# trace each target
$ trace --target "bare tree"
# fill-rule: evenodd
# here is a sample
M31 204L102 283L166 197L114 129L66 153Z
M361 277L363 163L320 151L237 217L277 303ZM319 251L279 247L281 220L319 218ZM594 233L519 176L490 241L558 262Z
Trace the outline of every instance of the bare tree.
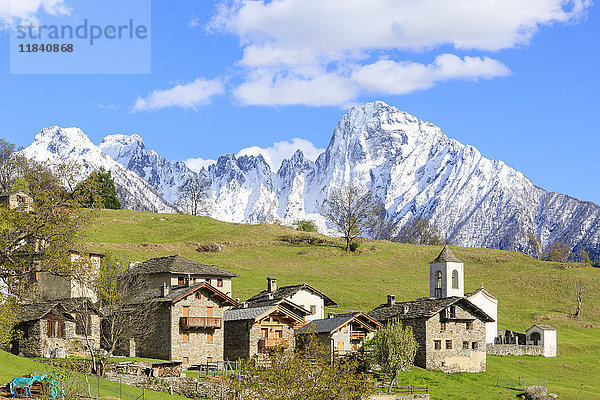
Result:
M571 247L567 244L563 242L557 241L549 246L543 250L542 259L546 261L563 262L568 262L569 258L571 254Z
M196 216L200 214L206 214L210 211L208 199L210 195L209 190L209 182L200 175L196 174L189 176L185 183L178 187L178 197L176 205L191 215Z
M528 235L528 245L533 249L534 253L534 258L539 260L542 256L542 250L540 242L535 233L531 232Z
M319 208L319 212L342 234L346 242L346 251L350 253L350 245L352 241L362 234L368 234L371 229L376 225L378 216L382 213L382 208L380 202L364 187L351 183L339 188L334 188L331 192L328 199L325 200Z
M155 301L140 301L140 295L149 289L144 276L123 270L119 263L114 261L111 256L107 254L102 262L99 275L95 285L99 300L100 310L103 315L102 328L102 337L101 341L104 352L98 359L95 373L103 376L105 364L118 348L128 344L132 339L140 341L153 334L152 324L148 323L152 318L158 305Z
M405 224L400 230L395 240L402 243L421 245L438 245L447 243L447 241L443 239L441 234L437 228L429 220L416 217L414 217Z
M395 234L397 227L397 223L393 219L389 218L388 213L384 211L376 218L375 222L370 230L370 237L377 240L384 240L391 241L395 238Z
M581 311L583 296L587 293L587 289L586 284L581 281L579 281L575 283L574 293L578 303L577 308L574 314L573 315L574 318L579 318Z

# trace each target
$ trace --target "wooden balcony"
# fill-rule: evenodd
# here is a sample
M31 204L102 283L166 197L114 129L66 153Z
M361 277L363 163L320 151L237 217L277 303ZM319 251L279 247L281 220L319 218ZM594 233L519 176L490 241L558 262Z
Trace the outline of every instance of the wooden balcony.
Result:
M218 317L180 317L180 327L184 329L195 328L222 328L222 318Z
M364 332L350 332L350 340L353 341L361 341L365 339L366 337L366 333Z
M287 348L289 345L289 339L285 338L263 338L259 340L259 349L263 349Z

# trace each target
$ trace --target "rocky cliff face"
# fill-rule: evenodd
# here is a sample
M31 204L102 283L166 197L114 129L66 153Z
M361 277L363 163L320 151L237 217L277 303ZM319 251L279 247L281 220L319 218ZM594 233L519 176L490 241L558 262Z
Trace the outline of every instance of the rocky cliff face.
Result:
M558 240L569 243L577 251L585 248L595 259L600 259L600 207L560 194L547 192L536 186L521 173L501 162L484 158L475 147L464 145L445 136L438 127L381 102L375 102L352 108L338 123L328 146L315 162L306 159L300 150L284 162L277 172L272 171L262 156L246 156L222 155L215 164L199 172L211 183L212 216L223 221L252 223L280 221L290 225L295 219L314 219L323 232L328 232L326 223L316 210L332 189L350 181L365 185L382 200L389 217L402 224L415 216L431 220L453 244L465 246L487 247L532 252L528 237L534 233L544 246ZM145 147L139 136L110 135L98 147L131 173L143 178L163 197L172 203L176 198L176 187L194 173L181 162L170 162ZM70 146L63 143L37 145L38 137L32 146L44 152L27 150L28 154L41 158L54 157L55 148ZM85 148L99 149L88 141L85 145L80 145L76 151L62 150L62 154L71 155L95 165L98 158L89 159L83 156ZM158 208L156 194L146 202ZM125 202L129 208L135 208L132 204ZM146 189L141 196L151 193Z

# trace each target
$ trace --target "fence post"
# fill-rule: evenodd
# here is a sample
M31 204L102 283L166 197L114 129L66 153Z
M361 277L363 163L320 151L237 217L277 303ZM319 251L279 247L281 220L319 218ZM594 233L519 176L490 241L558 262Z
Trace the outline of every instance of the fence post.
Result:
M122 400L122 378L123 377L119 376L119 390L120 400Z

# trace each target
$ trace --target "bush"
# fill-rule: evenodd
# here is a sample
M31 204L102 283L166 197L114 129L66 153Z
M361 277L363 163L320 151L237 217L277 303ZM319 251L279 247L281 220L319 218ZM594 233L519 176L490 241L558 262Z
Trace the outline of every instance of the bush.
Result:
M349 247L351 252L355 252L358 248L360 245L360 243L356 242L351 242Z
M294 225L298 231L313 232L318 232L318 229L315 222L311 220L298 220L293 223L293 227Z
M284 242L296 245L317 245L326 244L331 243L319 237L313 236L306 234L302 235L284 235L280 237L280 240Z

